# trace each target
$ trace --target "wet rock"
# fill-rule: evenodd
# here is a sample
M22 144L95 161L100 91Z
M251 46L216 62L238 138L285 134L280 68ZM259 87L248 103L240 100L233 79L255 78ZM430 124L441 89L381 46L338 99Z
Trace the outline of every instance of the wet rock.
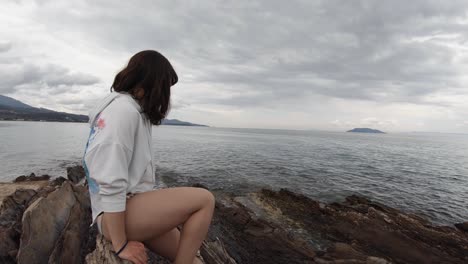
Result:
M32 173L28 176L23 175L16 178L13 182L18 183L16 182L33 181L38 181L49 180L50 178L50 176L48 175L37 176L33 173Z
M459 223L455 224L455 227L459 229L460 230L465 231L463 232L468 232L468 222L463 222L465 223Z
M75 165L77 166L67 167L67 176L69 180L75 184L77 184L85 177L85 173L84 168L80 165Z

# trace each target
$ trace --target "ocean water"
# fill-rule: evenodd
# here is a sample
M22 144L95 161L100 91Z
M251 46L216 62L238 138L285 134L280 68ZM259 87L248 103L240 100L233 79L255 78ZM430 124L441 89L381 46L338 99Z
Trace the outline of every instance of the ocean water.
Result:
M275 189L286 188L300 192L312 198L327 202L343 200L347 195L358 194L400 209L421 215L438 224L450 224L468 220L468 135L420 133L376 134L366 134L308 131L271 130L160 126L153 128L154 157L157 177L162 185L177 186L199 182L211 188L241 193L267 187ZM37 175L66 176L66 166L80 164L89 131L88 124L75 123L0 121L0 181L10 181L19 176L33 172Z

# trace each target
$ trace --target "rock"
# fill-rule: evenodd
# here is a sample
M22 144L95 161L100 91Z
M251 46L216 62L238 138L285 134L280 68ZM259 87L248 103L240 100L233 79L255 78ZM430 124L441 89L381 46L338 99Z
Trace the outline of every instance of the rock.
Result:
M75 204L72 208L67 226L64 229L57 241L54 249L49 259L49 263L81 263L82 255L80 251L81 247L82 241L86 240L88 235L86 232L82 232L82 230L86 230L87 227L82 225L83 221L87 224L84 217L85 211L81 210L81 207L79 203L75 203ZM82 220L81 222L77 220Z
M33 173L32 173L28 176L23 175L16 178L13 182L18 183L16 182L33 181L38 181L49 180L50 178L50 176L48 175L37 176Z
M43 263L49 261L52 263L79 263L82 256L82 243L88 235L90 220L89 209L89 205L83 197L78 198L77 196L86 196L86 187L78 189L78 194L76 194L72 185L68 181L58 189L52 192L45 197L41 197L28 207L23 216L23 226L17 258L17 263Z
M455 224L455 227L462 231L467 232L468 232L468 222L463 222L465 223L459 223Z
M18 177L13 181L16 182L22 182L27 180L28 179L27 176L23 175Z
M67 175L68 179L74 183L74 184L78 184L85 176L85 172L83 167L80 165L75 165L77 166L67 167Z
M72 207L77 201L69 184L53 192L46 198L42 197L35 201L26 211L23 216L23 228L21 238L20 248L18 254L18 263L40 263L48 259L54 248L55 243L60 235L65 226Z
M107 240L100 233L96 237L96 245L95 250L87 255L85 259L85 264L102 264L100 263L109 264L126 264L130 262L121 259L114 254L112 244ZM223 244L220 240L212 242L208 242L204 241L202 245L200 250L202 258L203 263L210 264L237 264L229 255L226 251ZM147 253L149 258L148 263L168 264L172 263L168 260L163 258L156 255L152 252L147 249Z
M30 199L38 192L32 189L26 189L18 188L14 193L3 199L2 205L1 205L0 209L0 213L4 216L3 212L11 209L15 210L19 209L23 209Z
M334 246L327 249L327 254L329 257L333 257L335 259L352 259L356 260L365 261L367 258L367 256L353 248L351 245L344 243L335 243Z
M13 193L5 198L0 208L0 263L15 263L16 255L18 249L21 231L21 219L27 203L37 192L31 189L18 189Z
M420 217L400 211L358 196L348 197L345 202L323 205L303 195L286 190L275 191L263 190L259 192L236 197L217 193L215 215L209 233L209 242L218 237L224 243L226 252L238 263L358 263L366 264L411 263L468 263L468 235L453 228L433 226L426 220Z
M102 264L100 263L109 264L128 264L132 262L124 260L120 258L114 254L113 247L110 241L106 240L101 234L97 234L96 239L96 245L94 250L86 256L84 263L89 264ZM171 264L171 262L166 259L159 256L147 249L148 259L148 264Z
M224 244L227 255L231 257L238 263L312 263L315 253L314 249L311 244L307 242L301 234L294 232L299 229L280 223L288 220L282 218L275 209L264 205L263 201L258 194L253 194L243 199L239 199L227 195L217 194L217 199L214 217L208 235L207 241L215 241L219 240Z
M67 179L61 176L54 179L54 180L50 182L50 186L61 186L65 181L66 183Z
M213 264L217 263L222 264L237 264L237 263L227 252L222 242L218 239L216 241L212 242L208 242L204 241L202 246L201 249L201 254L205 262L209 264Z
M192 187L201 188L209 190L210 189L206 186L202 184L198 183L194 183L193 185L192 183Z
M368 264L390 264L392 263L384 259L375 257L369 257L367 258L365 263Z
M277 191L264 189L259 191L241 195L219 191L215 193L216 207L212 223L200 250L206 264L237 263L319 263L326 264L349 263L372 264L407 263L468 263L468 237L465 223L456 224L457 228L444 226L434 226L421 217L395 209L359 196L350 196L344 202L327 204L317 202L303 195L284 189ZM91 215L87 185L76 185L64 178L58 178L52 181L26 181L6 184L0 182L0 197L5 197L0 207L0 263L126 263L112 254L112 244L98 234L95 225L90 229ZM171 262L148 251L149 263L167 264ZM20 189L30 185L32 189ZM207 188L200 184L195 187Z
M25 189L38 190L46 186L48 186L49 182L48 180L43 180L41 181L29 181L13 183L14 182L0 182L0 206L3 202L5 198L13 194L19 189Z
M69 215L68 222L57 241L54 250L49 259L49 263L82 263L87 253L85 250L89 235L89 226L91 223L91 216L89 198L86 187L82 186L72 186L77 201L73 206Z
M112 244L108 241L99 233L96 238L96 249L91 253L86 256L85 261L86 264L133 264L129 261L123 260L114 254Z

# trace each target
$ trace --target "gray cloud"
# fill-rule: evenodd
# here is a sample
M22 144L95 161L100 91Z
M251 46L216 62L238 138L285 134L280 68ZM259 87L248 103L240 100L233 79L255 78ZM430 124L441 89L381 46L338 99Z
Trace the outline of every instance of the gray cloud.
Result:
M11 42L1 42L0 40L0 53L9 51L12 47L12 46Z
M80 73L75 73L64 67L59 65L50 64L43 66L39 66L34 64L21 62L21 59L15 60L6 58L4 61L2 57L0 57L0 93L11 93L24 86L30 87L34 85L36 89L53 89L55 93L64 92L69 91L73 86L78 85L84 86L96 84L100 81L97 77L91 75Z
M158 49L171 60L180 74L180 85L190 93L190 98L178 98L184 102L182 109L205 105L229 107L275 108L279 103L292 106L321 103L325 100L344 100L350 104L357 101L386 105L409 104L447 108L451 111L462 111L454 108L457 102L453 97L467 95L468 52L467 47L468 5L467 1L428 1L424 0L404 1L340 1L336 0L296 1L164 1L142 0L129 2L97 1L63 2L62 1L37 1L37 7L28 15L46 28L49 34L72 46L78 42L90 52L99 48L101 59L106 60L114 56L124 59L139 50ZM104 79L109 79L122 64L103 71L110 76L81 74L53 64L41 68L35 64L23 63L0 72L0 92L9 92L25 83L39 83L58 93L73 85L93 85ZM369 117L363 114L359 120Z
M464 74L454 59L458 52L451 45L464 45L467 39L466 28L466 1L441 2L437 1L400 1L384 3L369 1L268 1L219 3L207 1L194 4L175 1L140 1L136 4L117 3L104 1L99 3L78 5L67 10L50 8L54 4L51 0L38 11L39 18L57 18L52 27L57 31L64 25L57 21L66 21L66 26L74 29L91 33L91 39L111 48L134 51L148 48L161 49L185 68L194 69L194 81L222 84L223 89L254 89L264 92L256 94L259 100L267 94L296 97L312 92L332 97L397 102L422 102L425 95L449 88L464 88L456 78ZM125 10L129 16L123 16L119 10ZM232 104L236 103L239 97L232 97Z

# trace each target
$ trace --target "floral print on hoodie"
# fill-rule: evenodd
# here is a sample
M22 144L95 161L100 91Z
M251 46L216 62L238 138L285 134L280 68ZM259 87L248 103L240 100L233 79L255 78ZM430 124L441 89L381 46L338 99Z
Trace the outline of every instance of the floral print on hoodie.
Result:
M85 149L84 154L85 156L89 145L94 139L97 134L105 128L105 120L99 116L101 115L99 113L98 115L95 122L91 128L88 140ZM90 192L95 193L99 192L99 186L94 180L89 177L89 172L85 162L83 162L83 164L87 180L89 187Z

